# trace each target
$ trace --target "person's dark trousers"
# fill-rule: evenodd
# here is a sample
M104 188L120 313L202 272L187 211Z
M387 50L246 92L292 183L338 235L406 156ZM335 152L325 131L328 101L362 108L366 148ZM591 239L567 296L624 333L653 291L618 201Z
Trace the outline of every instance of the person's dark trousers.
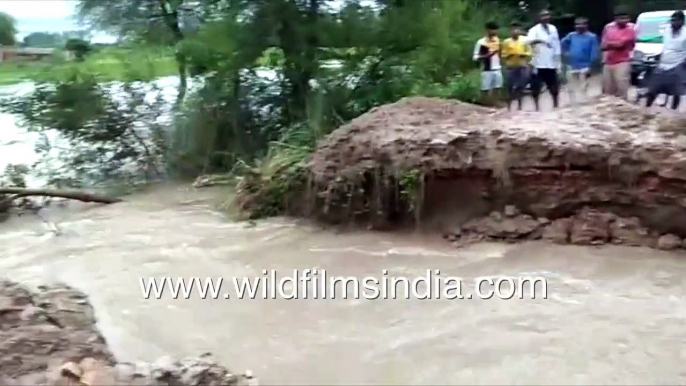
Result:
M507 79L506 79L508 95L508 109L510 109L512 102L516 100L518 103L518 109L522 110L523 91L529 78L528 67L524 66L519 66L517 67L511 67L507 69Z
M668 96L672 96L672 103L671 107L674 111L678 109L681 101L681 96L684 92L684 82L686 79L686 69L682 66L678 66L668 70L663 70L659 69L655 70L650 78L646 98L646 106L651 107L658 95L663 93Z
M545 84L551 95L553 100L553 105L556 109L559 105L559 81L556 69L542 69L540 68L535 70L535 72L532 76L531 90L537 112L539 109L539 101L542 85Z

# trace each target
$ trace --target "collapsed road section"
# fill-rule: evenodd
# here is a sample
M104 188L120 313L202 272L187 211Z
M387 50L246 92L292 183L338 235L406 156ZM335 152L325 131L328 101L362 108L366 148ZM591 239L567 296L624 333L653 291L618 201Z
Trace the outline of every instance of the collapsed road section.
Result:
M330 222L364 220L377 229L406 223L438 229L453 241L481 238L512 240L547 238L558 243L591 244L611 243L660 247L666 249L680 248L686 233L686 141L686 118L670 114L651 113L613 97L602 96L585 104L542 113L495 110L454 101L426 98L407 98L375 109L333 132L319 144L308 166L310 198L302 212Z

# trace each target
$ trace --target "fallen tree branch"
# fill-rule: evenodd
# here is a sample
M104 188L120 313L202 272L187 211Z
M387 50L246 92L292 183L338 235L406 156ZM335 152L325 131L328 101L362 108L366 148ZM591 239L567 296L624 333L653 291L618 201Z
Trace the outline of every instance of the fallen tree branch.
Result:
M53 197L71 199L86 202L92 202L108 204L122 202L123 200L119 198L105 196L77 190L43 189L34 189L14 187L4 187L0 189L0 195L12 195L0 201L0 208L5 208L13 201L19 198L33 196Z

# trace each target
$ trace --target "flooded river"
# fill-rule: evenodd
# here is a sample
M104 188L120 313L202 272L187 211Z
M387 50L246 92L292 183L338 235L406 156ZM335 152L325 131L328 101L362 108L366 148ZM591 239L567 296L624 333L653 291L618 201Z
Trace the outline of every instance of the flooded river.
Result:
M46 216L57 224L62 235L50 234L36 217L24 217L0 224L0 272L11 279L32 284L60 280L89 294L95 307L101 329L121 361L152 360L166 354L182 357L212 351L219 361L235 371L253 370L264 384L671 384L686 383L686 254L625 247L587 248L536 243L518 244L479 244L457 251L444 241L431 236L331 230L288 219L276 219L250 224L231 222L213 209L229 193L211 189L195 191L186 186L166 185L129 197L126 203L106 206L72 204L67 210L53 209ZM335 275L362 277L379 275L384 269L397 276L421 276L430 268L468 281L481 276L540 276L548 279L548 299L475 300L205 300L143 299L139 277L224 277L259 276L264 268L287 272L316 267ZM30 136L15 128L12 117L0 116L4 126L0 163L33 162Z
M49 214L64 234L51 237L34 218L17 219L0 225L0 272L25 283L61 280L91 295L102 330L121 360L152 360L164 354L183 356L212 351L222 363L238 371L251 368L266 384L673 384L685 382L686 255L662 253L654 250L614 247L599 248L563 247L540 243L515 245L481 244L457 251L441 240L426 236L328 230L289 219L277 219L251 224L230 222L212 209L227 193L170 185L133 196L126 203L103 207L76 205L68 212ZM548 281L548 300L205 300L143 299L138 278L153 276L259 276L264 268L284 271L320 267L335 275L376 276L385 268L395 275L422 276L428 268L468 279L483 276L544 276Z

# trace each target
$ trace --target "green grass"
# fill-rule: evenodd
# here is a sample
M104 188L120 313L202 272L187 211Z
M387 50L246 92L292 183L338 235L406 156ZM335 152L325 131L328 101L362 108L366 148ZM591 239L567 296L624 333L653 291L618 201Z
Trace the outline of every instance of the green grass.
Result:
M57 57L50 61L38 62L10 62L0 63L0 85L9 85L27 81L34 81L62 79L75 72L85 72L95 74L104 82L113 81L136 80L146 81L165 76L175 75L177 71L172 50L166 49L142 48L107 48L91 53L83 62L67 61L61 60Z

